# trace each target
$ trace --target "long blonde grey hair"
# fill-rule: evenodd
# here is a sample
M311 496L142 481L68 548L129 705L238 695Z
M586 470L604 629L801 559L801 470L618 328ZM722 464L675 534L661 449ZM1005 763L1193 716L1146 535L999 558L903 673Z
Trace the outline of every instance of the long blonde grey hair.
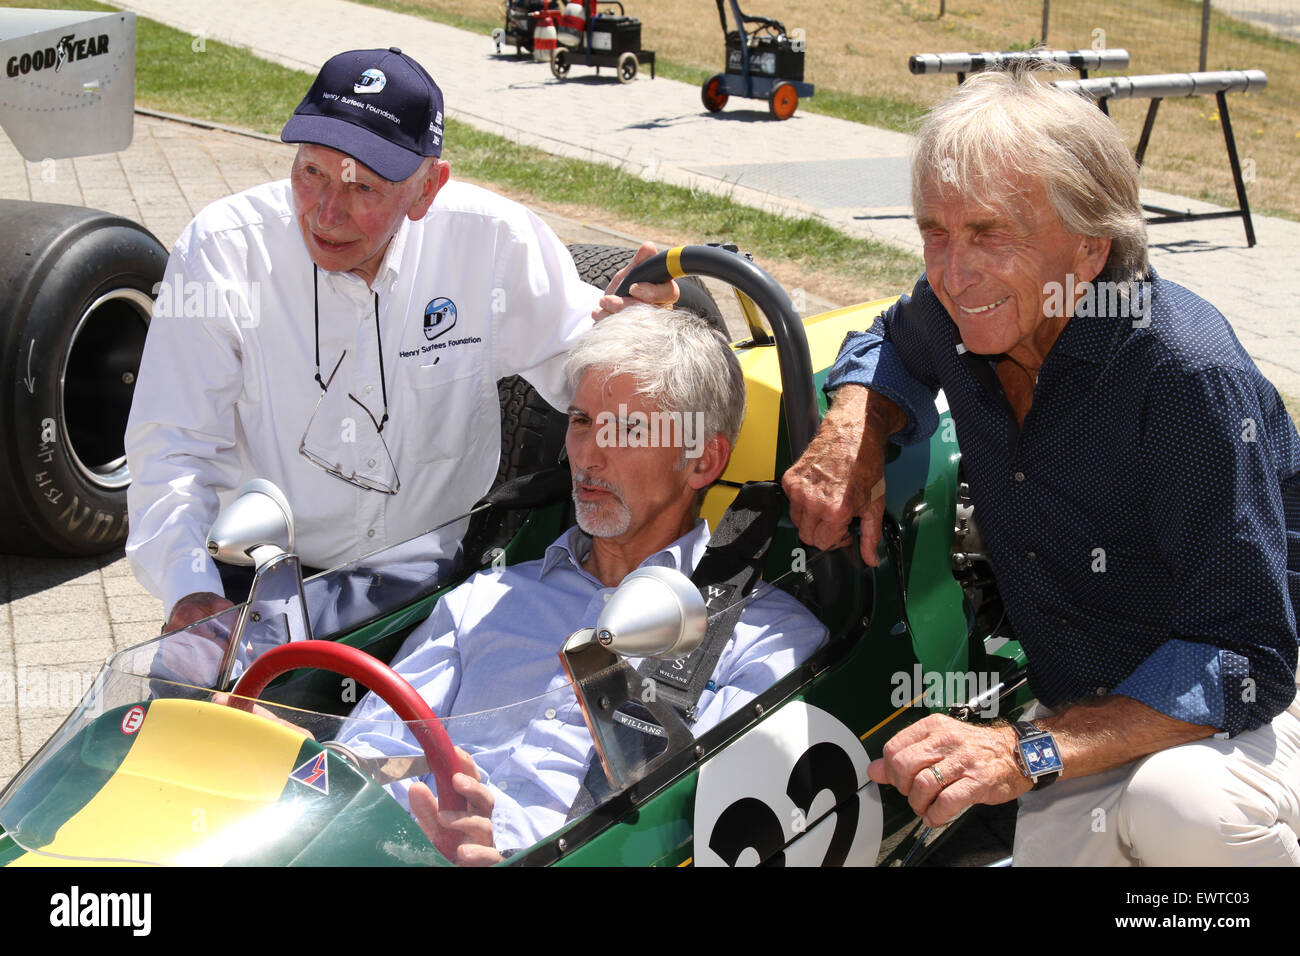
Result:
M1052 206L1065 229L1072 234L1111 239L1107 270L1116 281L1139 281L1148 271L1146 227L1139 198L1139 170L1118 127L1087 97L1060 90L1036 77L1031 69L1020 67L1006 71L985 71L972 76L925 117L919 131L912 162L912 202L919 214L924 187L947 195L950 190L993 208L1006 208L1014 198L994 194L1006 171L1014 171L1042 183Z

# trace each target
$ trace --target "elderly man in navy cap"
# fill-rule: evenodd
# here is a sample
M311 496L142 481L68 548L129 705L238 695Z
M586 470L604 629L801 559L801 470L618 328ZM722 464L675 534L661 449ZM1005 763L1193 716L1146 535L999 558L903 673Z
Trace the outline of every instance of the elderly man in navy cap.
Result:
M295 514L296 549L307 567L331 567L400 541L465 512L487 490L498 466L500 435L496 380L520 373L554 406L566 407L563 355L593 319L624 304L581 281L561 241L528 210L487 191L451 180L443 158L444 104L438 85L413 58L394 48L341 53L327 62L282 132L283 141L300 144L290 177L219 201L200 212L175 244L155 306L125 439L131 472L129 557L140 581L168 607L167 629L180 627L241 601L240 585L205 552L206 532L219 510L249 477L267 477L283 489ZM651 303L673 301L675 288L653 285L636 291ZM442 553L453 554L465 524L447 527Z

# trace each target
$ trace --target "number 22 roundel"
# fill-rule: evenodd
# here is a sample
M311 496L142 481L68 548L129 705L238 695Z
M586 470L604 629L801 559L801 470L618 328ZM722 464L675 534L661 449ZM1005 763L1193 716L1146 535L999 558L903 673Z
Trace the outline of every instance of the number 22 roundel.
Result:
M745 866L749 865L808 866L875 865L881 840L883 816L879 791L866 775L869 759L857 736L828 712L796 700L700 767L694 811L694 863L698 866Z

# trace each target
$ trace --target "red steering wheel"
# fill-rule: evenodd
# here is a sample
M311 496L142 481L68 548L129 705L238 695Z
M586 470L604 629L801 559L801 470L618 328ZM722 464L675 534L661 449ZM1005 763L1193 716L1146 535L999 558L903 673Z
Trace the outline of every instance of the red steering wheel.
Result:
M440 809L457 811L466 809L465 798L453 789L450 777L461 768L453 745L441 722L415 688L380 660L354 647L329 641L310 640L290 643L276 647L260 655L238 681L229 700L231 706L251 713L254 701L271 681L285 672L304 667L324 669L354 679L379 695L408 726L422 747L436 783ZM437 848L450 859L454 859L456 839L449 846Z

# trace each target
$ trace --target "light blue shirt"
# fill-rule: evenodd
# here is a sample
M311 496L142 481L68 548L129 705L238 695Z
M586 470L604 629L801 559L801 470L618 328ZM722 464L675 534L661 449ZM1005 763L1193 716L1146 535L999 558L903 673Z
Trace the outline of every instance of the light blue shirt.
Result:
M563 825L593 757L594 745L557 653L573 631L594 625L612 591L580 566L590 549L590 538L574 526L549 547L541 560L476 574L440 600L429 618L408 638L395 659L394 670L416 687L442 721L455 744L470 753L496 798L492 819L495 845L502 850L528 847ZM826 629L804 606L778 588L767 588L745 608L698 704L699 719L691 727L697 735L717 724L810 656L825 639ZM352 727L344 736L345 744L366 755L398 756L421 752L413 737L384 702L371 693L355 709L351 718L392 722ZM691 574L710 540L707 523L699 519L692 531L644 561L640 567L663 566ZM391 783L389 791L409 810L408 790L414 778ZM431 774L422 779L434 788Z

